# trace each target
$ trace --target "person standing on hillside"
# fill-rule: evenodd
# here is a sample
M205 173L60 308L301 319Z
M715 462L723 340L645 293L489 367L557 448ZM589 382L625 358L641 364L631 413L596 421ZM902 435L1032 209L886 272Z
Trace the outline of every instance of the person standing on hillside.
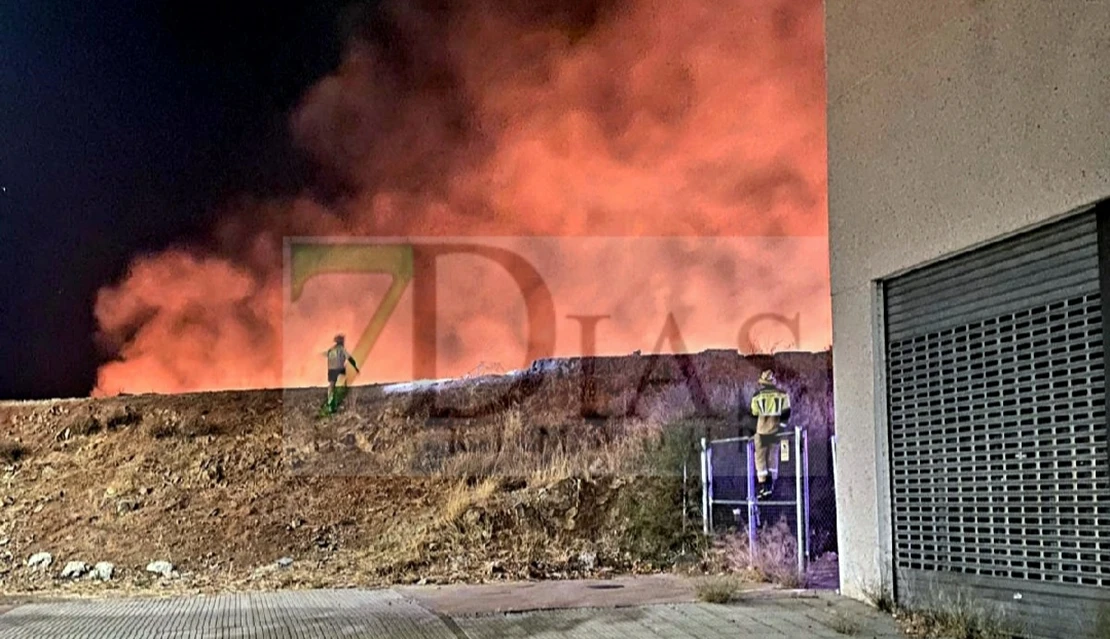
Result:
M346 363L350 363L356 372L361 372L356 361L345 348L345 337L342 333L334 337L334 345L326 352L328 363L328 399L327 403L329 410L334 411L336 407L336 384L340 376L346 377Z
M790 416L791 408L789 395L778 387L773 371L766 370L761 373L758 383L760 388L752 397L750 405L751 414L756 417L755 448L755 463L758 479L758 498L763 499L770 497L773 492L774 476L778 469L777 446L781 432Z

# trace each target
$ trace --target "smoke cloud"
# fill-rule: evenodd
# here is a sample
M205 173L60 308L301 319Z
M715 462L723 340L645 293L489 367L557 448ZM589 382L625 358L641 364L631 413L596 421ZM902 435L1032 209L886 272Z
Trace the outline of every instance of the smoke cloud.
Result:
M575 272L572 243L530 244L552 285L563 291L560 312L584 314L620 306L628 321L612 323L608 349L653 348L668 313L692 315L704 300L725 300L751 312L806 313L805 349L829 345L826 189L823 13L821 0L619 0L570 2L475 0L453 5L433 1L388 3L352 16L349 44L340 66L309 89L289 119L296 142L321 167L318 187L295 198L250 201L222 219L209 244L137 258L125 278L100 292L95 309L100 331L116 357L100 369L95 393L160 392L321 384L318 356L338 329L357 336L389 284L382 278L339 279L313 287L292 314L283 305L283 240L287 237L672 237L673 241L653 244L659 255L605 256L606 280L633 282L621 292ZM453 271L455 295L443 310L440 356L444 374L460 374L485 361L515 367L522 353L521 309L512 309L494 272L459 263ZM403 379L410 373L411 337L401 316L374 346L370 378ZM721 338L707 317L684 327L687 346L736 347L734 325ZM816 237L805 249L785 249L770 237ZM745 238L708 247L697 238ZM577 342L560 339L560 354L574 354ZM672 274L682 271L681 294Z

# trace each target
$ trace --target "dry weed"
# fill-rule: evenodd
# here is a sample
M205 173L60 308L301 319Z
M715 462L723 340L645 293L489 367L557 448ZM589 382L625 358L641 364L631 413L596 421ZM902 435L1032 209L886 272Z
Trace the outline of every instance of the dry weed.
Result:
M444 429L427 429L412 437L410 468L444 478L479 478L495 476L531 479L535 482L548 483L575 476L596 477L643 472L641 458L646 444L660 437L660 426L642 420L610 419L604 421L569 423L556 427L537 423L515 406L511 406L489 423L456 423ZM462 449L453 451L449 436Z
M556 454L546 463L530 469L529 476L532 483L543 485L555 483L559 481L576 475L577 468L574 460L564 454Z
M33 453L49 450L65 416L80 413L100 420L100 434L88 445L57 447L64 473L45 483L17 473L11 491L20 503L37 503L56 490L66 490L69 508L48 507L24 521L26 538L56 538L71 526L70 511L91 519L118 513L108 528L59 543L58 552L83 556L100 553L122 565L137 565L174 547L172 559L191 571L219 565L209 583L224 584L237 573L287 555L315 564L312 585L407 583L424 577L446 581L498 578L532 579L594 572L663 569L700 552L706 543L696 525L684 525L701 502L688 489L697 483L696 453L689 483L681 482L682 461L690 461L690 439L669 435L672 418L697 410L682 372L672 362L645 374L646 357L598 363L596 379L582 381L571 365L526 381L539 387L509 392L514 381L480 378L442 390L391 393L358 387L334 416L317 417L324 389L158 396L76 402L65 412L42 415L39 409L12 408L14 425L5 438L23 442ZM711 357L699 369L712 413L731 413L737 386L758 373L758 364ZM812 358L783 379L800 387L799 379L823 379L825 359ZM283 452L295 453L298 473L288 473ZM715 429L722 419L698 414L698 422ZM125 425L136 416L143 418L140 429L106 428ZM195 424L202 415L225 430ZM142 502L137 512L120 507ZM498 478L514 480L498 489ZM212 468L224 481L212 481Z
M101 426L100 422L91 411L78 411L63 420L64 427L63 434L67 431L69 436L87 436L95 434L101 430Z
M834 612L831 619L827 625L835 632L839 634L850 636L858 635L862 629L861 624L856 620L840 612Z
M647 420L655 423L664 424L678 422L696 415L696 408L688 387L682 384L668 386L655 393L638 399L638 414Z
M0 460L10 464L16 463L24 459L28 456L28 449L20 443L11 441L0 442Z
M710 603L723 604L735 601L740 591L740 586L734 578L729 576L714 576L699 581L695 587L695 593L699 601Z
M892 614L898 609L892 593L889 587L883 585L878 587L870 587L865 589L863 594L871 605L881 612L887 614Z
M741 386L737 381L728 382L709 385L707 392L710 410L713 415L730 418L738 415L741 404L741 397L749 397L741 394Z
M797 571L797 545L793 531L785 519L780 519L774 526L757 532L756 547L753 555L746 530L724 537L716 543L716 553L722 558L726 569L736 573L746 574L752 579L773 583L785 588L794 589L805 587L805 577Z
M139 412L135 411L129 406L120 406L116 405L109 408L100 416L99 421L103 423L104 427L109 430L115 429L140 423L142 420L142 416Z
M458 523L466 512L475 506L484 504L501 489L501 480L496 477L488 477L475 486L470 486L467 482L463 481L456 484L448 491L441 514L441 523L451 525Z
M908 635L920 637L950 637L954 639L1007 639L1019 634L1018 629L1001 611L989 608L981 602L975 601L961 592L954 595L946 594L937 597L930 605L906 609L896 609L894 615Z
M168 439L172 438L189 439L220 435L224 429L220 422L205 415L174 415L152 416L146 419L145 431L148 436L154 439ZM116 424L130 423L117 421Z

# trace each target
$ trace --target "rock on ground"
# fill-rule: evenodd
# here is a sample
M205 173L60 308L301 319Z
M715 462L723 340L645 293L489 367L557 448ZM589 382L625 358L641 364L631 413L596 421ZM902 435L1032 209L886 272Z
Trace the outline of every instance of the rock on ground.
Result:
M27 564L29 568L46 568L50 566L53 560L52 555L48 552L41 552L33 555L28 559Z
M146 568L146 572L156 573L167 578L172 577L174 569L174 567L170 562L161 560L149 563Z
M75 579L80 577L86 573L89 567L85 562L79 561L69 561L60 574L61 579Z
M114 564L107 562L98 562L89 574L90 578L102 581L110 581L113 575L115 568Z

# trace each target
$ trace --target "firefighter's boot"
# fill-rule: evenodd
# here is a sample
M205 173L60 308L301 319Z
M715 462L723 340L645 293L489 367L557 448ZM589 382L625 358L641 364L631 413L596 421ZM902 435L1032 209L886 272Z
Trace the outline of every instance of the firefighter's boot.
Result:
M772 492L771 479L769 478L762 479L758 482L757 491L757 497L760 499L765 499L771 496Z

